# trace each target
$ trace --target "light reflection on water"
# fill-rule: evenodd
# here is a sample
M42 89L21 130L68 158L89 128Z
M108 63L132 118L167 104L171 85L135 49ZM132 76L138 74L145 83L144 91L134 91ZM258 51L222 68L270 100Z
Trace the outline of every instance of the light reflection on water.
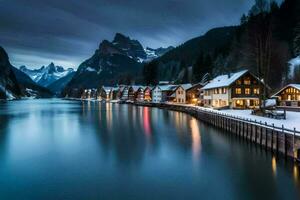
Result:
M57 100L31 100L5 103L0 103L0 199L299 199L299 168L290 162L286 162L282 159L276 159L270 153L263 151L258 147L200 122L194 118L183 113L169 111L153 108L114 104L106 104L94 102L77 102Z

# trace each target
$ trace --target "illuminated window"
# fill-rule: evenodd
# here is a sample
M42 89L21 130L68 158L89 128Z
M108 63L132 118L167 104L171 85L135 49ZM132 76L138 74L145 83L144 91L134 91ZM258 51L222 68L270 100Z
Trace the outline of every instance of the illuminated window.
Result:
M253 91L254 94L259 94L259 88L254 88Z
M248 77L244 79L244 84L246 85L250 85L251 83L251 81L249 77Z
M237 100L236 102L236 106L239 107L245 106L244 105L244 101L242 100Z
M241 94L241 88L236 88L235 91L236 94Z
M223 94L226 94L226 88L223 88Z
M246 95L250 95L251 91L250 93L250 88L245 88L245 93Z
M241 80L237 80L236 83L237 85L241 85L242 83L242 81Z

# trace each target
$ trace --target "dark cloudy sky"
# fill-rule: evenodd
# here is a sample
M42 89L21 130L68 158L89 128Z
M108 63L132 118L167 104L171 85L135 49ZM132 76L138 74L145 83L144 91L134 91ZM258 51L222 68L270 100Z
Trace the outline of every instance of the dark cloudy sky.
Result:
M76 67L85 59L91 56L99 44L101 40L106 39L111 40L116 32L120 32L139 40L144 46L155 47L174 45L175 46L191 38L201 35L211 28L219 26L233 25L239 23L240 16L248 11L253 4L255 0L0 0L0 44L8 51L12 65L19 66L24 64L30 67L35 68L45 65L53 61L58 64L68 67Z

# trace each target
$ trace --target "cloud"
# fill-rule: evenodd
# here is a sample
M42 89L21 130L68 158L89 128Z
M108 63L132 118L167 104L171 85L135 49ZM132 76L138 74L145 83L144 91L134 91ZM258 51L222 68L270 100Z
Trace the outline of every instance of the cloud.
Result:
M47 64L52 61L77 68L80 62L91 56L102 40L107 39L111 40L116 32L121 32L133 38L137 39L145 46L156 47L174 45L178 45L191 38L201 35L211 28L221 26L238 24L241 15L249 10L254 1L246 0L228 0L224 1L218 0L153 0L149 1L135 0L84 0L86 1L72 0L65 1L59 0L28 0L24 1L16 0L6 0L1 2L0 7L0 45L7 49L11 58L11 62L17 66L23 64L33 67L39 67Z

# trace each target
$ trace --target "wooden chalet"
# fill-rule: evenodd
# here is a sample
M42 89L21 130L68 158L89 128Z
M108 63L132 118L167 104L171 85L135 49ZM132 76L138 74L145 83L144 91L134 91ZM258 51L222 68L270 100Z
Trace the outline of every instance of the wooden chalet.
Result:
M128 100L132 101L136 101L138 96L138 91L140 87L141 87L143 86L139 86L133 85L134 86L130 86L128 90Z
M199 105L201 102L203 95L202 96L203 92L202 90L201 90L203 86L201 83L197 83L199 84L196 84L186 90L186 103L189 104Z
M222 107L226 107L243 109L250 108L259 107L259 97L263 91L263 83L255 76L247 70L244 70L239 72L226 75L222 75L218 76L211 81L205 86L202 89L204 92L203 100L204 106L221 108Z
M149 86L147 86L146 88L145 86L144 93L144 101L149 102L153 101L152 100L152 91L153 87Z
M175 90L173 94L175 95L174 102L181 104L185 104L186 102L186 91L192 87L192 84L180 84L182 85L178 85Z
M289 84L281 89L272 96L278 98L279 106L286 107L291 107L300 108L300 84Z

